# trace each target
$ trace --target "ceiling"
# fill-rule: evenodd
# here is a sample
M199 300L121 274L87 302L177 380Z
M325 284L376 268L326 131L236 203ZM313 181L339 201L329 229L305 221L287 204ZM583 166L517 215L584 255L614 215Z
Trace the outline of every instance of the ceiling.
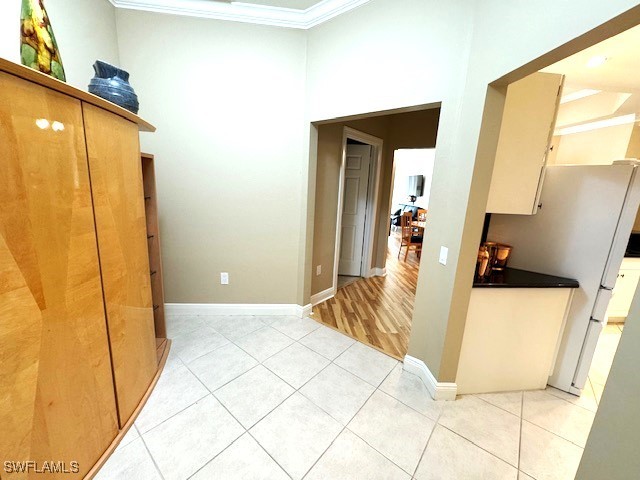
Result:
M634 91L640 91L640 25L624 32L569 57L542 70L543 72L561 73L566 75L565 83L566 87L580 89L587 88L628 93ZM588 61L597 56L603 56L608 58L603 65L593 68L587 66Z
M131 9L169 14L190 16L268 25L300 29L308 29L327 21L336 16L351 10L371 0L220 0L109 0L116 8Z
M565 74L563 97L558 116L557 127L579 124L631 114L636 114L636 119L640 118L640 45L640 25L575 54L542 70L544 72ZM588 93L585 89L596 91L576 100L569 101L569 95L578 92ZM589 61L595 57L606 57L606 61L598 66L588 66Z
M260 5L267 6L300 10L305 10L312 7L317 4L321 3L322 0L239 0L243 3Z

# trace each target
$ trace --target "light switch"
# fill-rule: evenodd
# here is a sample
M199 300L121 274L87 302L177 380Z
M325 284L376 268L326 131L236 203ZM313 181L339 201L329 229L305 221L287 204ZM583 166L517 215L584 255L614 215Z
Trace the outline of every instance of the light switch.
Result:
M442 245L440 249L439 262L440 264L445 265L447 264L448 252L448 248L443 246Z
M321 265L317 265L316 270L316 276L320 276L322 272L322 267Z
M220 277L220 283L223 285L228 285L229 283L229 274L226 272L221 272Z

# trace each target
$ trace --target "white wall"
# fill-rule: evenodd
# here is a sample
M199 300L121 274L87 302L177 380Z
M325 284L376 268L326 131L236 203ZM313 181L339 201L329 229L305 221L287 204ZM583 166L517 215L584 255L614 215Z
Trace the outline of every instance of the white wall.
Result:
M398 204L403 203L407 203L407 181L409 176L420 175L424 177L423 195L416 198L415 205L428 209L435 156L435 149L399 149L394 152L394 181L391 205L392 210L396 209Z
M118 45L115 18L115 7L107 0L45 0L45 5L56 36L67 78L67 83L86 91L90 80L94 74L92 67L95 60L99 59L115 64L119 64ZM3 0L0 4L0 56L16 63L20 63L20 0Z
M156 160L166 301L172 303L296 303L298 289L297 274L301 228L301 197L305 139L304 123L305 31L125 10L117 10L117 18L121 59L124 67L131 72L131 81L140 96L141 116L157 126L157 133L143 135L142 148L156 155ZM220 286L220 272L229 272L230 285Z
M556 151L551 164L566 164L604 165L610 164L614 161L626 158L628 148L634 124L628 124L602 128L595 130L559 136L554 141Z

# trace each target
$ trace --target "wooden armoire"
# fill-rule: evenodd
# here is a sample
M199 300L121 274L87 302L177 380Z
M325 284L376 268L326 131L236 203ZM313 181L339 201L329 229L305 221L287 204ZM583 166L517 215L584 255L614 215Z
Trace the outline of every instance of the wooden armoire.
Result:
M165 330L154 323L139 131L155 131L153 126L118 106L22 66L0 59L0 464L1 479L61 478L70 479L91 478L130 426L156 382L167 352L158 352ZM7 472L6 462L34 462L33 468L23 473ZM36 473L54 462L71 473Z

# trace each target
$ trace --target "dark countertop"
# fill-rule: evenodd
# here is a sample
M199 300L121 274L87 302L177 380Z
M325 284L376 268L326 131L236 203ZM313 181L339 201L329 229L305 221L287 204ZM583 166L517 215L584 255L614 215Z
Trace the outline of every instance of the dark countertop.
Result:
M495 288L578 288L579 284L577 280L511 268L507 268L503 271L494 271L489 277L482 279L475 278L473 287L484 288L490 287Z

